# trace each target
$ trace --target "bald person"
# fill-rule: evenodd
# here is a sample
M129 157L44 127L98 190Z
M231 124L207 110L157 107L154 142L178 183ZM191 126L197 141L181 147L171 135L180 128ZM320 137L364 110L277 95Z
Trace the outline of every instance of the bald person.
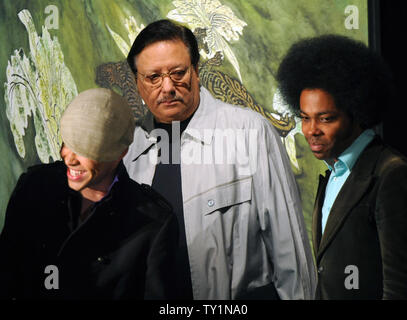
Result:
M4 227L0 236L0 299L166 299L170 289L174 251L177 244L178 232L176 219L170 206L147 186L139 184L130 179L121 161L133 139L134 125L131 109L123 98L111 90L98 88L83 91L68 105L60 121L60 130L63 142L60 153L63 161L33 166L21 175L8 203Z

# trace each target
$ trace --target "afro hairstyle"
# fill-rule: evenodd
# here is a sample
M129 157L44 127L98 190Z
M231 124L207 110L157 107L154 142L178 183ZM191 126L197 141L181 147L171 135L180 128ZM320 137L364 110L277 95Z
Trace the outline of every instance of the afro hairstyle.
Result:
M382 58L363 43L340 35L324 35L318 37L303 39L292 45L280 64L277 74L278 88L283 99L297 116L300 112L300 94L305 89L321 89L327 92L333 97L336 108L343 111L363 129L371 128L380 123L384 112L388 112L394 97L393 79L387 66Z

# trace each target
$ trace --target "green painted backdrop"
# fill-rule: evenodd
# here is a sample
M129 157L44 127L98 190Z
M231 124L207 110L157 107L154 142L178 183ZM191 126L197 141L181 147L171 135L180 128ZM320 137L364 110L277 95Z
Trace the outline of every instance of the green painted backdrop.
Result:
M367 19L367 0L337 0L333 1L319 0L186 0L182 1L158 0L62 0L58 1L40 0L1 0L0 5L0 83L5 84L0 86L0 231L2 227L8 199L20 174L29 166L44 161L44 156L40 157L34 139L42 123L34 121L39 102L53 109L62 111L68 98L84 90L105 83L123 94L127 84L117 85L117 72L122 72L120 63L126 59L122 51L130 44L129 37L137 33L137 28L156 20L170 16L179 18L181 11L189 20L188 25L197 33L203 28L205 32L200 43L210 48L202 56L202 63L217 61L213 55L216 50L204 36L210 34L218 37L224 45L221 57L211 68L240 85L255 101L257 110L278 120L287 113L277 100L275 75L280 61L292 43L302 38L328 33L342 34L367 42L368 38ZM311 212L319 173L325 170L322 163L314 159L297 124L296 128L284 133L282 139L292 157L292 166L301 190L305 220L310 233ZM6 70L12 56L19 63L26 57L26 64L32 74L30 82L32 91L38 95L25 101L14 98L14 107L18 117L25 112L26 128L20 129L25 155L21 156L18 152L6 111L12 88L16 88L15 78L21 80L22 76L7 77ZM42 53L56 64L51 66L36 61L29 43L29 34L17 14L24 9L30 13L35 30L41 39L48 32L53 43L60 46L52 52L43 48ZM59 73L48 70L55 84L39 101L37 96L46 89L47 83L38 89L38 80L47 69L59 68L66 73L65 78L59 78ZM132 16L135 23L126 26L126 19ZM203 13L204 20L200 21L193 13ZM222 18L226 19L219 26L219 20L210 18ZM101 65L108 74L101 73Z

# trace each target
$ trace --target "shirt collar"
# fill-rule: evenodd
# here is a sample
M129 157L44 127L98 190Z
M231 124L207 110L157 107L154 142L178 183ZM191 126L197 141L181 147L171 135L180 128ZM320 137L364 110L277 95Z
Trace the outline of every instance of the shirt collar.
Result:
M212 142L214 131L213 129L216 128L217 110L217 102L212 96L207 89L202 86L200 88L200 102L198 107L194 115L185 131L185 135L188 135L193 138L205 144L209 144Z
M115 183L119 181L118 175L116 175L113 181L109 187L107 192L103 198L98 201L95 202L95 204L99 204L100 203L109 196L113 187Z
M338 158L338 160L332 168L332 162L323 161L325 162L331 172L335 167L335 171L336 170L342 167L345 167L345 169L352 170L353 167L356 161L359 157L362 152L366 147L373 139L375 135L374 129L367 129L362 132L348 148L344 150Z
M116 175L113 181L109 187L107 192L107 196L109 194L114 184L119 181L118 175Z

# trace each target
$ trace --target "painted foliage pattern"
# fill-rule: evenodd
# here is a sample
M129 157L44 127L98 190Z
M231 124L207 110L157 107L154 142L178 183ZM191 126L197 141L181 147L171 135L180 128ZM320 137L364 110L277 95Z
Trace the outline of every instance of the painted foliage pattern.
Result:
M340 0L330 3L322 0L270 1L244 0L147 0L139 1L127 0L109 1L105 0L59 1L49 10L51 3L46 0L35 1L17 0L10 3L0 3L0 28L7 28L8 41L0 52L1 70L6 70L0 77L4 85L3 91L4 102L0 101L0 150L3 156L0 165L2 179L0 187L0 230L2 226L7 201L18 177L27 167L39 162L49 162L58 159L61 140L58 125L60 117L66 105L79 92L96 85L114 89L126 97L133 110L136 119L145 115L146 108L138 94L134 79L125 59L132 42L145 25L157 19L167 17L185 24L192 30L198 39L201 57L199 68L201 82L215 97L233 104L248 107L262 114L276 127L285 145L302 194L305 220L310 231L310 216L318 173L324 169L308 150L297 120L290 114L278 95L274 76L281 58L292 43L301 38L326 33L341 33L367 42L367 1L354 1ZM349 23L350 6L359 10ZM51 26L44 21L52 15L58 23ZM41 29L41 34L37 34L36 27Z
M48 163L50 158L55 161L60 158L59 153L61 142L59 131L59 121L65 106L71 99L77 95L77 89L69 69L65 66L62 52L57 38L52 39L46 27L42 27L42 36L38 36L29 10L22 10L17 15L26 28L28 34L30 49L29 59L22 50L15 50L8 63L7 70L7 81L5 85L5 93L6 113L14 139L15 145L19 155L24 158L26 153L23 139L28 123L28 117L31 116L34 120L36 134L34 140L39 159L44 163Z

